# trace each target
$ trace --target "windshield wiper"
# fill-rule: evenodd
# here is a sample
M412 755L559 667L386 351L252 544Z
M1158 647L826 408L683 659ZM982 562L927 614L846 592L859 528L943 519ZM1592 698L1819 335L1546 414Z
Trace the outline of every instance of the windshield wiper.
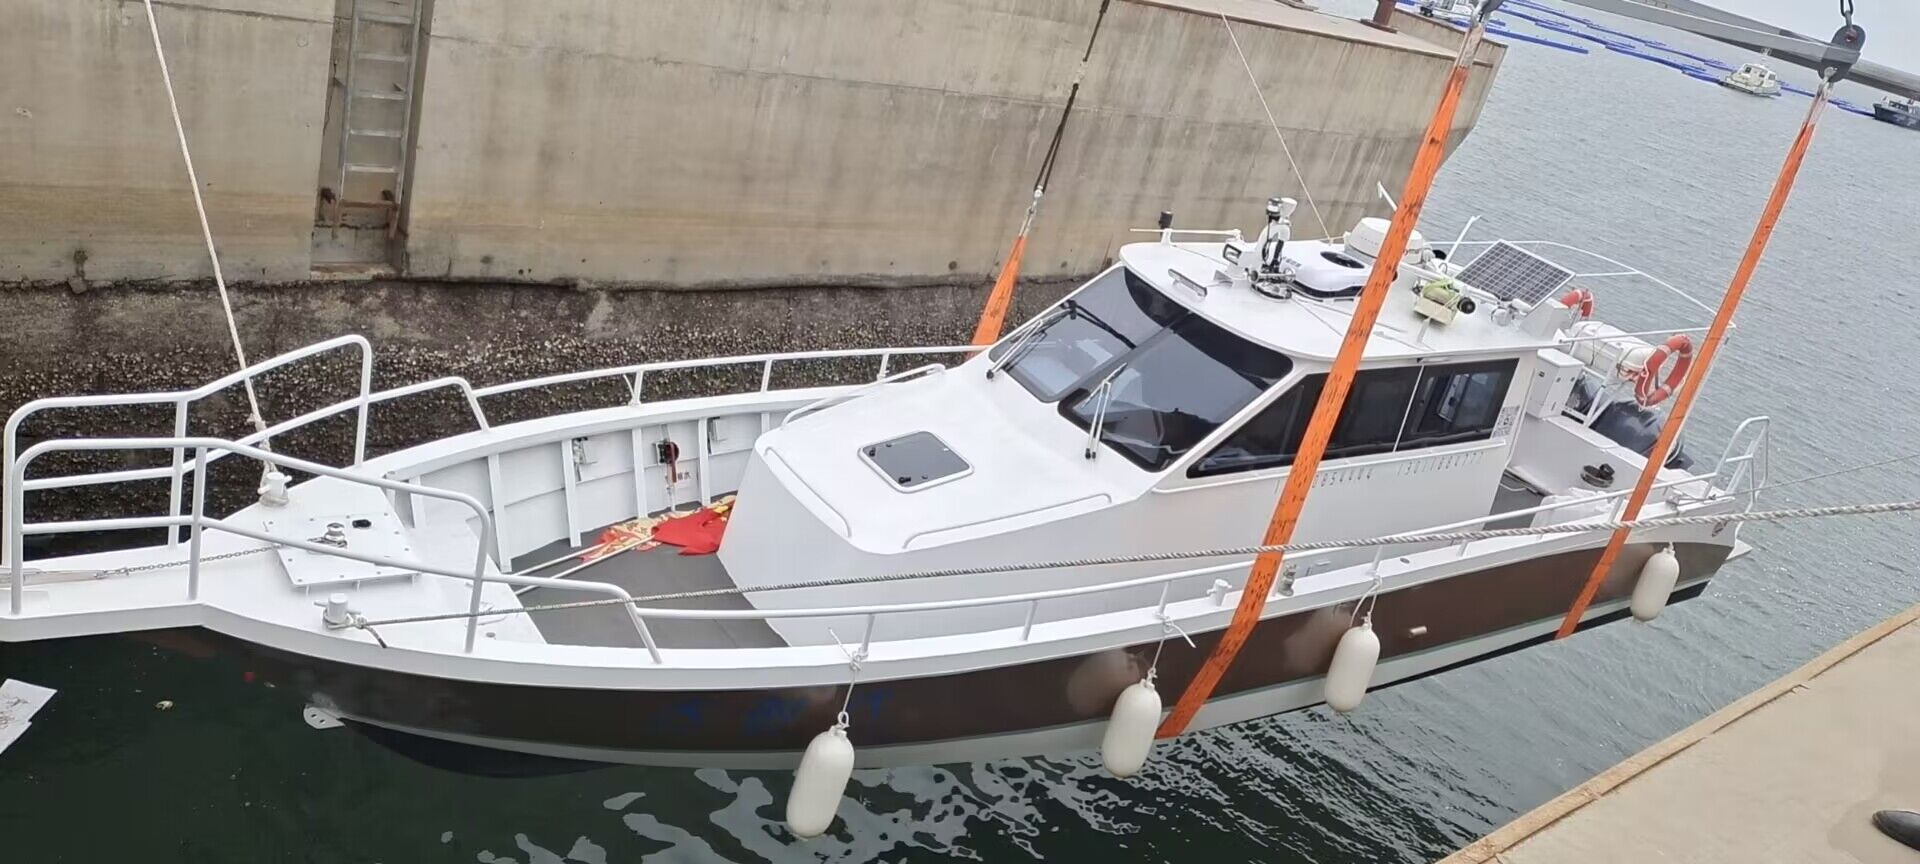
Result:
M1024 332L1013 342L1008 345L1007 349L997 361L990 365L985 374L987 380L992 380L998 371L1014 362L1028 350L1035 341L1035 337L1063 317L1073 312L1073 306L1069 304L1053 310L1049 315L1035 319L1026 326Z
M1129 367L1124 362L1117 365L1090 393L1088 398L1096 400L1093 409L1088 428L1088 437L1084 452L1085 458L1091 460L1097 457L1099 443L1103 437L1106 415L1113 396L1113 384L1116 377Z

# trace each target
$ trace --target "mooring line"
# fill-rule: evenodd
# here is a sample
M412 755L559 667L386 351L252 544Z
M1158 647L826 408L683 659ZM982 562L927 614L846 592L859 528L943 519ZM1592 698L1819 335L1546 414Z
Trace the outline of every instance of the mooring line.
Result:
M206 209L189 148L166 57L158 30L152 0L144 0L145 11L150 27L152 39L189 183L202 235L239 369L244 373L249 365L210 228ZM249 419L257 432L266 432L266 426L251 376L244 376L242 380L251 411ZM270 449L270 444L263 439L260 449Z

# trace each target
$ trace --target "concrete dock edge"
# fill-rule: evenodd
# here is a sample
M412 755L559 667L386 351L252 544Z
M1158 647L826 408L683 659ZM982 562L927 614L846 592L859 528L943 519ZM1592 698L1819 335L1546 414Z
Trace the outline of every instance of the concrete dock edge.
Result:
M1796 669L1676 733L1617 764L1589 780L1521 816L1441 860L1438 864L1501 864L1505 853L1626 785L1730 725L1803 686L1825 672L1920 619L1919 603L1857 634Z

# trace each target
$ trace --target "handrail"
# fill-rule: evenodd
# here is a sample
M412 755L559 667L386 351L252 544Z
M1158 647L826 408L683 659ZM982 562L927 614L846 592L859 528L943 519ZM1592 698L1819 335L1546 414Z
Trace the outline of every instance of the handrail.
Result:
M873 391L888 384L898 383L912 378L946 371L947 367L943 364L933 363L885 376L850 391L832 394L795 409L787 414L783 420L783 425L789 425L801 416L821 410L833 405L863 397Z
M463 503L482 519L483 534L475 574L360 553L289 538L280 538L221 522L200 522L199 500L192 518L196 536L201 528L225 531L269 543L278 543L319 553L467 579L475 583L474 602L468 612L468 652L472 649L480 615L478 600L480 585L489 581L605 593L623 600L654 663L664 662L645 622L646 617L677 619L772 619L887 614L1023 604L1029 605L1023 638L1030 634L1033 617L1041 600L1110 592L1230 571L1249 565L1249 559L1110 582L1017 594L863 606L734 610L675 609L637 606L624 590L608 584L505 574L487 578L484 568L492 521L478 501L463 494L334 469L216 439L81 439L40 443L25 453L15 473L44 452L60 449L126 449L172 447L237 447L244 455L269 459L287 467ZM1422 529L1418 533L1436 533L1620 496L1621 492L1578 500L1496 513ZM16 616L24 579L22 562L14 562L12 584ZM1711 480L1715 475L1693 475L1655 485L1659 488ZM20 532L24 527L18 516L9 516L8 530ZM155 517L147 521L180 524L183 517ZM1360 546L1339 546L1316 551L1321 553L1349 551ZM1163 588L1161 610L1169 600ZM1419 537L1409 537L1406 544L1420 543ZM1377 554L1372 567L1377 568L1381 559ZM197 568L190 570L190 578L197 578ZM20 512L16 501L12 513Z
M600 379L640 373L730 365L739 365L800 360L874 356L966 353L977 349L972 346L917 346L898 348L878 348L769 353L718 358L703 358L669 361L658 361L552 375L477 388L474 395L483 398L535 387Z
M13 616L22 614L24 598L24 550L22 546L26 526L24 512L25 491L21 482L30 463L47 452L192 448L203 453L210 449L230 449L244 456L288 468L389 490L452 501L470 509L481 522L482 532L473 573L472 618L468 626L467 651L473 650L488 550L493 545L494 527L492 516L478 500L469 495L345 470L275 453L251 446L212 437L176 437L172 438L101 438L50 440L33 445L8 467L8 503L7 532L12 548L23 550L11 559L10 609ZM195 508L190 521L192 529L192 553L189 559L189 597L197 596L199 538L203 525L204 482L196 482ZM284 538L271 541L326 554L336 554L345 550ZM115 522L132 521L107 519L80 523L98 529L112 527ZM413 567L412 563L389 562L397 566ZM439 572L441 568L419 567L428 572ZM221 530L231 530L236 526L223 526ZM180 518L170 513L168 519Z
M773 353L654 362L543 377L476 388L463 377L448 376L368 394L366 387L371 375L371 349L364 337L349 334L273 358L193 390L143 394L110 394L40 399L20 407L8 421L5 464L12 464L17 441L16 430L27 415L47 408L169 403L197 399L234 383L247 373L267 371L341 345L356 344L363 348L363 394L310 412L236 439L236 443L254 444L358 407L361 418L356 433L356 464L363 460L366 430L365 407L442 387L457 387L461 392L477 424L483 429L493 428L479 400L485 397L543 386L648 372L755 363L764 364L760 392L770 392L771 364L788 361L880 356L883 372L891 356L960 353L972 350L970 346L919 346ZM56 476L24 481L30 491L156 479L184 473L198 467L177 460L173 466ZM184 411L177 411L175 436L184 436ZM207 456L210 463L228 455L228 451L215 451ZM171 513L180 511L177 482ZM0 544L0 561L7 560L6 547Z
M1716 312L1715 308L1696 299L1678 287L1659 277L1602 253L1563 242L1543 240L1501 240L1456 241L1455 246L1489 246L1503 242L1516 246L1543 246L1566 250L1585 255L1624 269L1621 273L1598 273L1576 274L1576 278L1592 278L1622 276L1640 276L1650 281L1709 313Z
M174 437L185 437L187 422L187 406L192 402L258 375L337 348L351 345L360 349L361 369L359 396L345 404L358 405L354 465L364 460L366 433L366 407L372 372L372 351L368 340L356 334L348 334L323 341L261 361L190 390L126 394L110 394L40 398L19 406L9 417L4 428L4 441L0 445L0 472L7 472L17 459L18 429L27 417L44 410L59 408L167 404L175 405ZM169 513L179 513L181 503L184 449L174 449L171 468L158 476L172 476ZM8 560L18 555L0 536L0 560ZM177 538L169 533L169 547L177 546Z
M473 582L471 615L467 623L467 651L473 650L480 621L480 598L485 582L602 593L622 600L646 649L659 663L660 647L634 605L633 594L613 584L510 574L486 575L486 552L493 544L493 515L472 495L331 467L217 438L72 438L36 444L25 451L12 471L16 481L41 454L69 449L159 449L193 447L195 465L212 462L204 451L230 449L245 457L368 486L460 503L480 519L480 544L472 572L338 547L299 538L286 538L205 517L205 484L194 483L194 510L187 516L128 516L64 522L26 522L20 502L24 489L9 502L8 531L18 541L30 534L60 534L82 530L116 530L170 526L192 528L192 553L186 562L186 597L192 601L200 598L200 533L215 529L244 538L380 566L389 566ZM21 614L25 584L25 559L12 562L12 613Z
M223 439L208 437L179 437L175 438L103 438L59 439L40 442L27 449L8 469L8 501L7 532L17 543L25 528L23 476L32 461L48 452L76 451L170 449L175 448L207 450L230 449L241 455L316 475L369 485L388 490L451 501L467 507L481 521L483 536L476 567L483 571L486 560L485 550L491 544L494 528L493 517L478 500L466 494L328 466ZM101 519L77 523L100 529L125 520ZM13 613L20 612L19 582L13 585ZM24 556L18 556L9 563L16 575L24 564ZM170 513L169 518L182 518Z
M29 491L104 484L158 478L170 474L170 468L151 468L48 477L24 480L24 488ZM483 429L492 428L474 397L471 385L463 377L449 376L389 389L368 395L364 401L370 406L395 399L450 386L459 388L465 397L477 423ZM236 439L235 443L252 445L308 424L334 416L357 406L361 400L356 398L339 402ZM209 465L227 455L227 451L217 451L206 456ZM199 469L197 462L183 462L183 468L188 472Z

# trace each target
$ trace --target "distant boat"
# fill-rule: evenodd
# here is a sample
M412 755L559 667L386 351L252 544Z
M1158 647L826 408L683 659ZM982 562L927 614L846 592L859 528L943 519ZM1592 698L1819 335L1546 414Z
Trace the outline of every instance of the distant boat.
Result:
M1898 99L1890 97L1873 105L1873 115L1875 119L1911 128L1920 128L1920 104L1913 99Z
M1474 11L1474 4L1465 0L1420 0L1419 7L1419 13L1426 17L1447 16L1470 16Z
M1724 86L1757 96L1778 96L1781 92L1781 85L1775 73L1766 66L1752 63L1745 63L1737 70L1718 81Z

